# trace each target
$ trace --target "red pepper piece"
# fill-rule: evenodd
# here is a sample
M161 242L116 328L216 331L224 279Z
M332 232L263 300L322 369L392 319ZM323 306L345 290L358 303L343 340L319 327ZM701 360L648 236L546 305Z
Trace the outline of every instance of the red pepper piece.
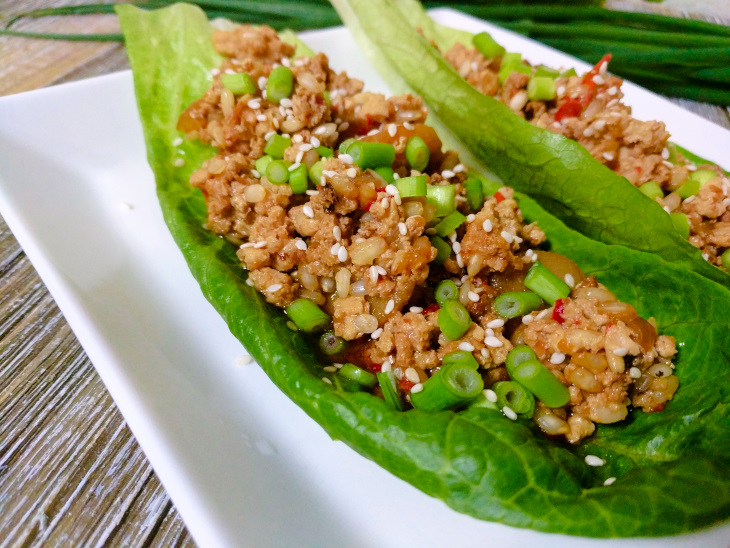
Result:
M413 383L404 377L398 380L398 385L399 389L403 392L407 392L411 390L411 388L417 383Z
M375 363L371 363L369 366L370 371L373 373L377 373L381 372L382 368L382 364Z
M374 190L376 190L376 192L384 192L386 191L386 187L378 187Z
M372 206L377 200L373 200L371 201L362 208L366 211L370 211L369 210Z
M591 85L595 86L595 82L593 81L593 77L599 74L601 67L604 63L608 64L612 57L612 54L608 53L602 57L602 58L599 62L595 64L593 68L585 74L582 83L585 85Z
M433 304L425 308L422 312L422 314L425 315L429 314L429 313L438 311L440 308L438 304Z
M500 192L496 192L494 195L495 198L497 202L498 203L502 202L505 198Z
M552 319L562 325L565 321L565 318L562 316L565 310L565 299L557 299L554 306L552 314Z
M583 108L583 104L581 100L577 98L570 98L563 103L562 103L556 112L555 116L555 120L559 122L565 118L576 117L582 112Z

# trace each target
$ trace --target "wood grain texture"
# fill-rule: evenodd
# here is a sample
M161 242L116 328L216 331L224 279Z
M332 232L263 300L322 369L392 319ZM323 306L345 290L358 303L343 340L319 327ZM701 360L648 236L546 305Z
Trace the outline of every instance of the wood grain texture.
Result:
M193 541L173 505L61 313L4 222L0 218L0 547L60 546L193 547ZM128 67L121 43L75 43L0 37L0 96L120 70ZM87 16L22 20L14 28L35 31L70 32L117 32L119 27L114 16ZM61 2L57 0L0 0L0 19L26 10L85 1ZM678 100L678 104L730 129L728 109ZM624 0L608 0L616 8L661 10L658 6ZM730 12L722 22L730 25Z

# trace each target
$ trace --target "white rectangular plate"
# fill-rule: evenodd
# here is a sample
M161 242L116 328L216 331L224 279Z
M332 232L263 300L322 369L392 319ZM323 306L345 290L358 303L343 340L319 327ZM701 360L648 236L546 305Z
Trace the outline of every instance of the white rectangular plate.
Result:
M243 349L201 294L163 222L137 116L130 72L126 72L0 99L0 210L64 313L157 472L194 537L201 546L397 547L408 546L541 546L584 547L605 546L607 542L537 533L479 521L458 513L394 477L339 442L332 442L319 426L277 390L257 365L235 365ZM728 132L632 85L626 94L638 117L666 119L678 142L719 162L730 143ZM385 85L358 50L346 30L339 28L302 34L313 50L328 53L333 67L363 79L368 89L387 92ZM455 12L440 10L433 12L441 23L473 30L487 29L510 50L521 51L530 61L559 65L579 64L568 57ZM730 534L729 525L701 533L668 539L610 541L612 546L722 546Z

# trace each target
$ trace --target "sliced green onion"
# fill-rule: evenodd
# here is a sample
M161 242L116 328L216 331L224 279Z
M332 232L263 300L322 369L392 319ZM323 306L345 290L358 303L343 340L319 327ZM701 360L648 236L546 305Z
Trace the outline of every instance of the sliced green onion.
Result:
M332 104L331 103L330 92L327 90L326 89L323 93L324 99L326 104L328 108L331 108Z
M257 87L250 75L246 73L237 73L233 74L225 74L221 75L221 84L236 95L254 94L257 90Z
M466 308L457 300L446 300L442 306L438 313L437 322L439 327L444 336L449 340L456 340L463 336L468 330L471 325L471 318Z
M722 253L721 258L721 265L726 268L730 268L730 249L727 249Z
M653 199L658 198L663 198L664 194L659 184L653 181L649 181L641 185L639 189L642 193L648 197Z
M702 187L710 180L718 176L714 170L702 169L690 173L689 177L699 182Z
M505 186L500 183L481 177L482 184L482 188L485 196L492 196L497 193L502 186Z
M323 166L324 162L323 160L319 160L310 167L308 171L309 180L311 181L313 185L318 186L322 184Z
M356 382L335 373L334 375L328 378L331 380L334 387L339 390L347 392L357 392L362 391L366 388L364 386Z
M429 238L432 246L437 250L437 254L433 261L435 264L440 265L442 264L450 257L452 250L451 246L445 241L441 238L437 236L433 236Z
M562 280L546 268L543 264L538 261L533 264L524 279L524 285L550 304L554 306L556 299L565 298L570 294L570 287Z
M508 354L505 363L506 368L511 377L512 376L517 367L526 361L536 359L536 356L533 350L527 345L520 345L513 348Z
M365 370L350 363L345 363L337 372L337 374L347 379L355 382L365 387L370 388L374 387L378 382L378 381L375 375Z
M506 50L500 45L486 32L482 32L475 35L472 39L472 43L474 46L485 58L490 59L504 55Z
M261 176L265 176L266 172L266 169L271 161L274 159L269 154L257 159L254 163L255 168Z
M291 303L285 310L288 316L300 330L306 333L317 333L327 328L331 322L330 316L320 309L316 304L309 300L304 298L299 298Z
M484 384L481 376L476 369L456 362L443 365L433 376L423 383L423 389L419 392L410 394L411 403L415 408L427 411L438 411L453 408L465 404L479 395L484 388Z
M554 79L547 77L540 77L536 76L531 78L527 86L527 91L528 99L534 101L548 101L554 99L556 96L556 88Z
M412 169L422 172L428 165L430 158L430 151L424 140L418 136L412 136L409 140L406 146L405 153L406 158Z
M278 66L271 71L267 81L266 91L268 100L275 103L279 103L281 99L289 97L292 93L293 89L293 73L288 67L282 66Z
M338 336L332 331L326 331L320 336L319 343L319 347L326 355L334 355L343 352L347 347L347 343L343 338Z
M443 357L442 362L442 366L450 365L454 365L468 367L475 370L479 369L479 365L471 352L463 351L459 350L459 351L450 352Z
M347 149L347 154L351 156L354 163L362 169L376 168L383 166L392 166L395 159L395 148L392 144L386 143L354 141Z
M456 230L458 227L466 221L466 217L458 211L454 211L448 215L434 227L437 234L442 237L446 237Z
M500 410L507 406L521 418L531 418L534 412L535 406L535 401L533 395L521 385L512 381L501 381L494 384L491 388L497 395L497 404Z
M674 227L681 236L685 239L689 237L690 231L690 226L688 217L685 213L679 212L670 213L670 219Z
M701 184L699 180L688 178L679 186L675 192L683 199L685 199L691 196L698 194Z
M522 54L518 52L505 52L502 57L502 65L509 64L516 64L522 62Z
M478 212L482 208L484 201L484 197L483 184L481 180L474 177L469 177L463 184L465 189L467 202L472 210Z
M401 198L416 197L421 197L426 196L427 188L427 177L424 175L416 175L418 176L403 177L398 179L394 183L399 192Z
M522 63L521 61L512 63L506 63L503 61L498 74L499 82L501 84L513 73L520 73L530 75L532 71L531 67Z
M284 184L288 182L290 174L288 167L292 164L284 160L272 160L268 165L266 169L266 178L273 184Z
M500 410L496 402L493 402L486 398L486 390L483 390L482 393L469 403L469 408L481 408L488 409L496 411L500 411Z
M291 146L291 139L278 134L273 134L268 139L264 149L265 153L276 159L280 159L283 158L285 150Z
M458 300L459 290L455 283L449 279L445 279L438 283L434 292L434 297L437 303L441 306L447 301L452 300Z
M448 184L446 185L429 185L427 188L427 204L433 205L436 208L435 217L444 217L455 210L455 185Z
M353 143L357 141L355 138L348 138L341 142L338 148L338 153L341 154L346 154L349 152L347 152L349 148Z
M331 148L323 146L320 146L315 149L321 158L329 158L333 156L334 152Z
M573 68L571 68L561 73L560 77L568 78L572 76L577 76L577 71Z
M392 408L399 411L403 411L405 407L402 399L400 393L393 370L389 370L389 371L377 373L376 376L378 382L385 400Z
M537 309L542 303L542 299L536 294L530 291L522 292L509 292L503 293L496 298L493 303L494 308L500 316L507 319L522 316Z
M546 405L553 408L561 407L567 404L570 399L570 392L548 368L537 359L531 359L523 362L517 366L511 374L512 379L526 388Z
M554 79L561 75L560 74L559 70L553 68L545 65L541 65L537 66L535 74L536 77L546 77Z
M308 170L306 164L301 164L289 173L289 184L294 194L300 194L305 192L308 187Z
M382 166L375 169L374 170L378 175L388 183L394 183L395 180L393 168L389 166Z

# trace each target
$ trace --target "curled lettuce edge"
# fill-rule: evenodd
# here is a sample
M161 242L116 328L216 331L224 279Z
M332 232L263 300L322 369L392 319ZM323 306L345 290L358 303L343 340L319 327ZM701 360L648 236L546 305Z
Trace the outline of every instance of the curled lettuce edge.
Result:
M342 392L322 382L323 370L307 338L288 329L285 315L270 305L249 285L232 246L203 228L207 213L202 195L187 182L193 169L213 154L213 149L191 141L174 148L177 118L183 109L209 86L209 70L221 62L211 45L211 29L202 11L191 5L178 4L150 13L126 4L116 6L125 37L150 165L154 171L162 214L203 293L275 384L329 433L398 477L457 510L483 520L542 531L594 537L631 537L675 535L713 525L730 516L729 421L728 351L724 344L730 293L700 275L646 253L593 241L569 228L524 195L519 202L527 218L538 221L549 236L554 249L574 257L588 274L596 274L621 298L632 303L643 316L655 316L661 331L675 335L682 346L676 368L681 384L676 397L661 414L634 413L623 425L601 426L594 437L574 448L547 440L526 421L510 421L498 413L483 409L429 413L413 410L397 413L371 394ZM588 453L606 458L605 467L587 467L582 460ZM186 166L174 168L175 148L185 150ZM618 478L610 487L602 486L607 477Z

